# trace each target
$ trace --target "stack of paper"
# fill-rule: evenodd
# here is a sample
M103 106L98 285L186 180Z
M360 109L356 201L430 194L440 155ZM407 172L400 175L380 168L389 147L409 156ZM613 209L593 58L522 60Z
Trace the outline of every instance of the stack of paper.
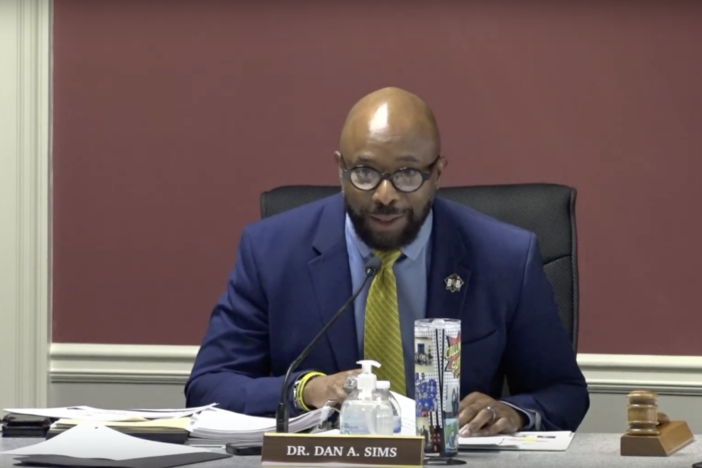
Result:
M89 421L112 427L116 430L126 434L149 440L183 444L188 438L189 434L186 428L190 420L191 415L216 405L208 405L203 407L180 409L168 409L146 410L142 409L128 410L119 410L101 409L84 406L57 408L9 408L4 410L12 414L36 416L45 418L52 423L41 435L51 438L83 422Z
M95 423L84 423L74 427L51 439L34 445L0 453L0 455L15 456L20 463L43 466L137 468L165 468L231 457L228 453L214 452L208 450L180 445L153 442L128 436L102 425Z
M186 429L190 421L190 417L163 419L137 421L110 421L100 422L105 426L125 434L153 441L184 444L190 435ZM49 439L58 435L65 431L85 422L81 420L60 419L52 424L46 436Z
M216 406L215 404L195 408L177 409L143 410L119 410L101 409L84 406L79 406L59 408L10 408L4 409L5 412L15 414L30 415L55 419L65 419L89 421L144 421L152 419L167 419L188 417L203 410Z
M574 436L573 432L565 431L560 432L521 432L511 435L488 437L459 437L459 450L484 450L488 449L501 450L536 451L563 451L567 450Z
M226 442L239 447L253 447L262 445L264 433L275 432L276 428L276 422L274 418L259 417L240 414L215 408L209 408L193 416L187 428L192 438L213 439ZM290 419L289 424L289 429L292 433L304 431L313 428L327 420L333 409L324 407Z

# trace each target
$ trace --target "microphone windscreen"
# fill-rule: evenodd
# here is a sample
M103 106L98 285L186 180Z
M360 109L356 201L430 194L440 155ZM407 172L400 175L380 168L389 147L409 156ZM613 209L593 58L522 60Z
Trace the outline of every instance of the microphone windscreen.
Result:
M377 273L377 271L381 268L382 264L382 260L378 257L374 256L367 261L365 266L366 272L372 271L373 274Z

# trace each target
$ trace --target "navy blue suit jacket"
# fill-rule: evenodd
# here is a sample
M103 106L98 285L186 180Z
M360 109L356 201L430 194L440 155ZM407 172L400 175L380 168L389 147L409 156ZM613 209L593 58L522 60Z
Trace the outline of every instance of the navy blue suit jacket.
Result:
M521 408L540 412L542 430L576 430L589 408L589 394L569 339L558 316L552 287L544 274L536 237L532 233L503 223L458 204L437 197L434 203L434 224L431 239L432 254L427 287L427 317L462 319L461 399L474 390L499 398L503 375L507 375L511 396L503 399ZM212 312L209 325L185 390L188 407L216 403L222 408L251 415L274 414L280 396L283 377L290 363L352 294L350 273L344 232L345 208L340 194L261 220L243 229L236 262L226 291ZM349 309L305 360L292 380L308 370L319 370L329 374L358 368L359 353L353 312ZM454 272L467 282L459 292L449 293L443 280Z

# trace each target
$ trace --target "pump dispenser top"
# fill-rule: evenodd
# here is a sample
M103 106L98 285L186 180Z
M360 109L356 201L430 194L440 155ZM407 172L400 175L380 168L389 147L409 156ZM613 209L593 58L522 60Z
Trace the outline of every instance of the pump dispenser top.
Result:
M372 372L373 367L381 367L379 362L371 360L362 360L357 362L362 368L362 373L357 376L357 388L360 392L360 399L372 399L372 391L376 390L377 376Z

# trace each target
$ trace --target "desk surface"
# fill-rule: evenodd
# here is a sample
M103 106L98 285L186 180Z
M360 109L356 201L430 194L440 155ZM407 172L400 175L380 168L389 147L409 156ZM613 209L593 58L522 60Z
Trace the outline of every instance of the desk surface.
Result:
M623 457L619 455L619 442L620 434L599 434L577 433L567 452L500 452L462 453L459 457L467 461L466 468L478 465L482 468L518 468L522 467L527 468L615 468L620 467L643 468L651 467L660 468L669 467L690 468L692 464L702 460L702 444L698 435L694 442L669 457ZM221 468L235 466L239 468L254 468L260 466L260 457L240 457L191 465L200 468ZM43 439L17 438L0 438L0 452L40 442ZM13 457L6 455L0 455L0 468L8 468L14 466Z

